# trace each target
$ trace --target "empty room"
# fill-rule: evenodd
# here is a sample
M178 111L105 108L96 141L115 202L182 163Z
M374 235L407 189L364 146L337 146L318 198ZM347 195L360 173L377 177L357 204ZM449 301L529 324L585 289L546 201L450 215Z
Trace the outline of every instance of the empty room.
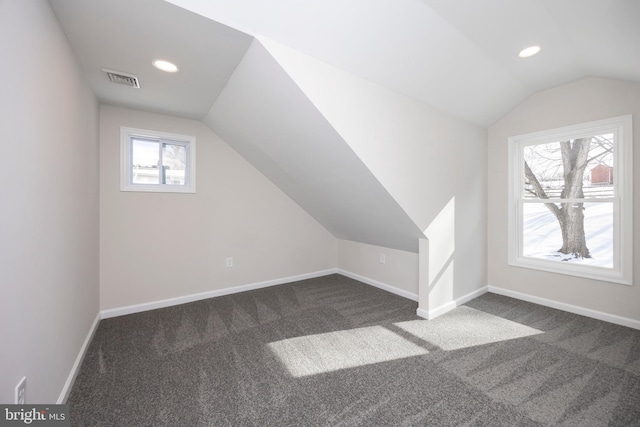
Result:
M633 0L0 0L0 133L3 144L0 225L0 425L163 426L640 426L640 195L640 2Z

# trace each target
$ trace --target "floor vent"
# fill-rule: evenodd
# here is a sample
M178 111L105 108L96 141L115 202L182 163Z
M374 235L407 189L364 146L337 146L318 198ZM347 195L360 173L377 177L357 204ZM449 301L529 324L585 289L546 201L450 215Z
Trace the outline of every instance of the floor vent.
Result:
M106 74L109 80L114 83L128 86L136 88L140 88L138 77L132 74L106 69L102 69Z

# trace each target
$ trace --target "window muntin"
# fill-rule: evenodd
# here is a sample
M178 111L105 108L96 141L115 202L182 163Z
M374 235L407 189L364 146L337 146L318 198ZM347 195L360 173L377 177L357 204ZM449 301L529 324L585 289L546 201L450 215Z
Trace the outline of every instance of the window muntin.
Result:
M621 283L631 284L631 228L632 224L631 161L631 115L509 138L509 263L516 266L532 268Z
M121 191L183 192L195 192L195 138L187 136L169 134L152 131L128 128L121 128Z

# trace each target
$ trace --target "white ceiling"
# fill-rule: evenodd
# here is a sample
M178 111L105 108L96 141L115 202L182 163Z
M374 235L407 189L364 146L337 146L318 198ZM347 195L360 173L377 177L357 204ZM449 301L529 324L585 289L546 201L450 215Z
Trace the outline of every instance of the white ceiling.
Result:
M253 35L262 35L362 77L478 125L488 126L532 93L588 76L640 80L640 0L269 0L49 0L95 91L103 102L200 119L208 112L248 47ZM103 67L138 74L143 88L137 90L109 83L101 71ZM176 62L182 71L174 75L165 74L151 67L151 61L159 56ZM539 55L524 60L517 57L518 50L532 44L540 44L543 49Z
M280 0L263 1L259 0L167 0L173 3L253 35L261 35L476 124L487 127L532 93L588 76L640 80L640 1L636 0ZM539 55L528 59L517 58L519 50L533 44L540 44L543 49Z
M532 90L537 91L560 85L587 76L606 77L627 80L640 80L640 24L640 0L501 0L422 0L476 44L486 55ZM519 49L536 43L544 48L539 57L523 60L514 55Z
M252 37L245 34L161 0L50 0L53 9L94 91L101 101L106 103L196 119L201 118L211 107L251 43ZM138 89L111 83L101 69L106 68L137 75L142 88ZM178 64L180 71L173 75L155 69L152 65L154 59L168 59Z

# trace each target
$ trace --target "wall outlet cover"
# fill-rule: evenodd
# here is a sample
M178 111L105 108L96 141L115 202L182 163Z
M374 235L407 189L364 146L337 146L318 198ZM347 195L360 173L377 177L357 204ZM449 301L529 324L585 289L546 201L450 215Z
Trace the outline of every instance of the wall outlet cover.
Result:
M26 401L26 377L23 377L15 388L15 404L25 405Z

